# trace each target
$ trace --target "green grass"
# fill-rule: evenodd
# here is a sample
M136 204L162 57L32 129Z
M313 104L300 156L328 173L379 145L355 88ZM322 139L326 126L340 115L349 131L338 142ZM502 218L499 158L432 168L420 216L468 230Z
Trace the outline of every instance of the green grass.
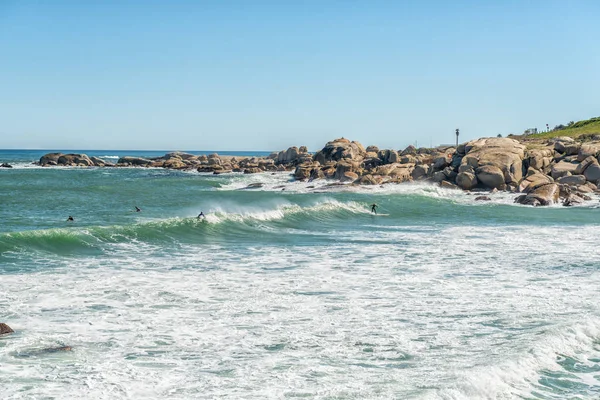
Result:
M591 138L594 135L600 135L600 116L586 120L578 121L570 127L560 130L546 132L525 136L522 138L531 139L547 139L562 136L566 136L583 140Z

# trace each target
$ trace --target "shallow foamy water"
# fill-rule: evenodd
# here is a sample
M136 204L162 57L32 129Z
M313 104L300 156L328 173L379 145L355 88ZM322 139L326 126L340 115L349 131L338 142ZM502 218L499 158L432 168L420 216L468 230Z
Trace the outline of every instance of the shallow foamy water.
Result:
M369 236L370 244L360 239L361 232L329 232L340 238L337 246L183 247L166 256L156 249L121 246L118 257L103 259L71 259L52 271L2 276L3 287L8 296L0 304L19 334L0 342L3 366L0 378L8 395L61 396L66 391L74 397L266 398L298 397L323 398L461 398L535 397L537 392L548 398L590 395L600 389L600 320L597 314L598 261L591 229L579 230L570 247L553 237L550 229L456 227L438 230L416 226L400 226ZM62 345L74 346L73 352L44 354L39 349ZM518 246L511 238L534 233L528 243ZM564 363L578 366L571 371Z

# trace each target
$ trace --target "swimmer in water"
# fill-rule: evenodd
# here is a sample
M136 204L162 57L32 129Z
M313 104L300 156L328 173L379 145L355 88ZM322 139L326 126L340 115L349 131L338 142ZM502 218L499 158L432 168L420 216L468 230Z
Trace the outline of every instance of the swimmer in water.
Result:
M140 212L142 210L137 206L135 206L135 210L136 212Z
M70 215L67 219L67 222L72 221L74 221L74 218L71 216Z

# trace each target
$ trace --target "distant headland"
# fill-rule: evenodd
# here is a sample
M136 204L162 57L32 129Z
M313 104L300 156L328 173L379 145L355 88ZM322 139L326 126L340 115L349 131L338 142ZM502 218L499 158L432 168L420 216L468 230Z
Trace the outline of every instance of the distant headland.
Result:
M238 172L247 174L281 171L289 171L295 180L308 181L327 179L347 184L364 185L396 184L413 181L427 181L445 188L469 191L507 191L519 194L514 201L526 205L539 206L561 203L568 206L591 200L590 194L598 191L600 180L600 117L557 126L553 131L519 136L481 138L454 146L442 146L434 148L417 148L411 145L402 150L384 149L371 145L365 148L361 143L344 138L334 139L312 155L305 146L288 148L265 157L241 157L212 155L197 155L181 152L171 152L157 158L122 157L115 163L82 154L49 153L41 157L38 165L45 166L115 167L151 167L219 174ZM478 196L479 200L489 200L488 196Z

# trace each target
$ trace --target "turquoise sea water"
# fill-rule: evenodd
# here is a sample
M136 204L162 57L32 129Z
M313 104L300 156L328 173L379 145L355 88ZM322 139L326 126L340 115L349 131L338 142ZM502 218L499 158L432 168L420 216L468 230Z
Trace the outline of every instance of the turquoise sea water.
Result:
M216 175L143 168L40 168L30 164L47 151L0 151L0 161L14 164L14 169L0 169L0 320L8 323L17 333L0 338L0 387L7 398L206 398L275 399L290 398L345 399L597 399L600 392L600 255L597 238L600 225L598 198L581 207L531 208L512 204L513 194L491 194L492 202L479 203L470 195L425 184L407 184L378 187L328 186L328 182L293 182L289 173ZM157 156L166 152L85 152L90 155L117 157L123 154ZM71 345L73 352L44 353L43 348ZM368 212L373 202L379 204L378 216ZM245 189L249 184L261 182L262 189ZM195 218L201 210L208 216L203 221Z

